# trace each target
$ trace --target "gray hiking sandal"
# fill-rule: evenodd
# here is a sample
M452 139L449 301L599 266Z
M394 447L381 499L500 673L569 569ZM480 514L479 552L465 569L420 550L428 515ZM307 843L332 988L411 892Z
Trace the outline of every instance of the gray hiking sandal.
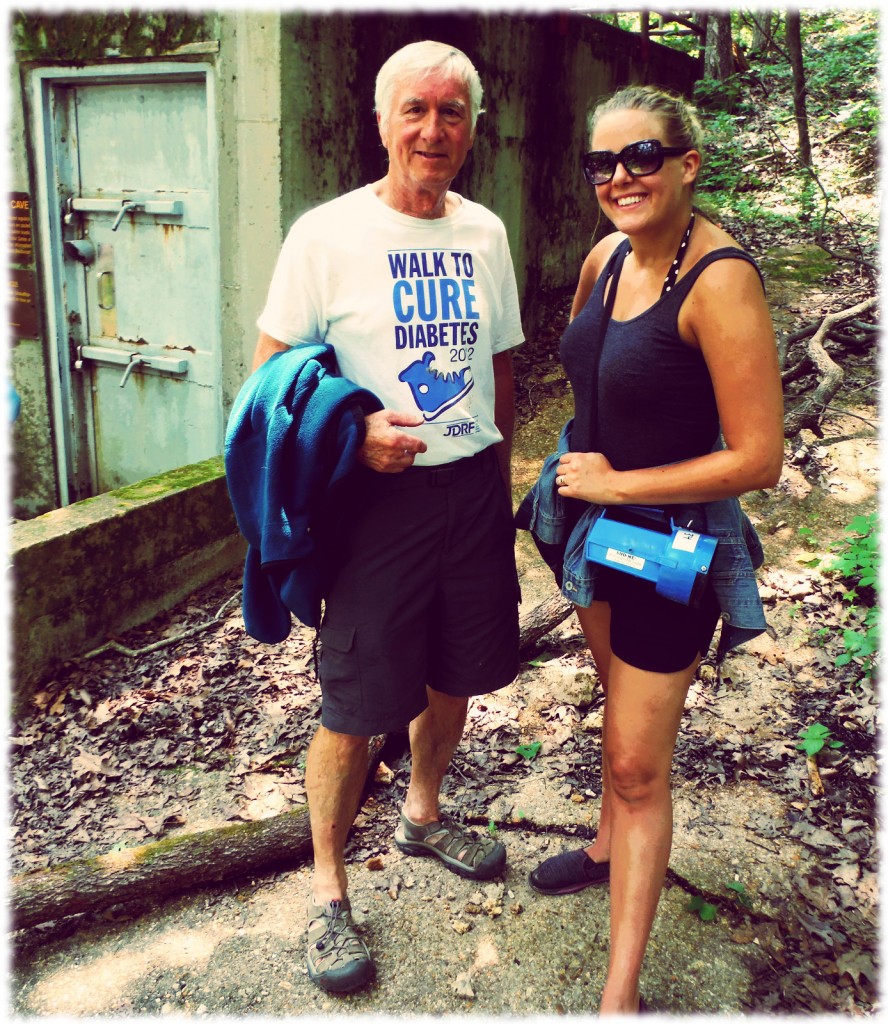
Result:
M441 820L424 825L416 825L409 821L402 812L400 823L395 834L395 844L404 853L414 856L436 856L451 870L465 878L480 880L490 880L504 869L506 861L506 850L502 843L491 839L477 836L445 815L441 815Z
M351 916L349 899L333 900L321 906L316 905L310 896L308 905L307 946L307 965L310 979L330 993L343 993L352 991L366 984L374 977L375 969L367 947L357 934Z

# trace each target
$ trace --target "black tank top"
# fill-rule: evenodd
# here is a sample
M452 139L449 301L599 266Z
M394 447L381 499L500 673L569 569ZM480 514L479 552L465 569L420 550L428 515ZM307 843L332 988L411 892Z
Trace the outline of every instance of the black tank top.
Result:
M573 389L575 411L570 448L575 451L601 451L617 471L664 465L706 454L713 448L719 433L718 414L711 380L702 353L682 341L678 331L678 312L701 272L713 262L726 258L744 259L758 269L753 258L743 250L731 247L718 248L703 256L675 286L644 312L628 321L609 320L602 340L605 285L618 259L622 261L630 247L626 239L615 250L596 283L588 301L563 334L560 348L561 360Z

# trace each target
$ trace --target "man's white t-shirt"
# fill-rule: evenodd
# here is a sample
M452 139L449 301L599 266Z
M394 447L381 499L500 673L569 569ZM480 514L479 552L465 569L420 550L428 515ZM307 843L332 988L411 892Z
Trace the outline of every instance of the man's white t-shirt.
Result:
M448 217L426 220L403 215L384 204L367 185L304 213L292 226L284 242L270 286L266 307L257 322L261 331L288 345L324 341L334 348L341 375L374 392L388 409L422 415L423 425L402 429L423 439L429 450L415 459L417 465L440 465L475 453L502 439L494 421L494 383L491 357L523 342L515 275L502 220L484 207L461 197L458 209Z

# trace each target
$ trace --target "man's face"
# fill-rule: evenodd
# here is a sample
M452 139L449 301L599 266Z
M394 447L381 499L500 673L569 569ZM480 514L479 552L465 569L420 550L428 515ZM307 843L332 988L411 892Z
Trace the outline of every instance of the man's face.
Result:
M412 190L446 190L462 166L473 142L469 110L469 97L467 88L460 80L441 73L434 73L417 80L399 82L394 94L388 122L384 128L380 125L380 135L389 155L389 176L397 188Z

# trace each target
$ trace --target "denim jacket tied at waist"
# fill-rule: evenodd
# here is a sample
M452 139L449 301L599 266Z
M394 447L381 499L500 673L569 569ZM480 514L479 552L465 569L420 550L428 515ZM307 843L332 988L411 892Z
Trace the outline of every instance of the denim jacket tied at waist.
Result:
M706 531L719 539L709 575L712 587L721 610L722 626L717 655L719 661L732 649L766 631L767 626L755 574L764 561L762 546L755 530L735 497L705 503ZM570 450L571 418L562 429L556 452L545 458L539 477L523 500L515 516L515 527L530 531L543 558L552 569L566 599L579 606L587 607L593 602L595 582L599 567L585 558L585 541L589 528L602 511L602 506L588 502L572 530L565 499L559 495L555 480L559 458Z

